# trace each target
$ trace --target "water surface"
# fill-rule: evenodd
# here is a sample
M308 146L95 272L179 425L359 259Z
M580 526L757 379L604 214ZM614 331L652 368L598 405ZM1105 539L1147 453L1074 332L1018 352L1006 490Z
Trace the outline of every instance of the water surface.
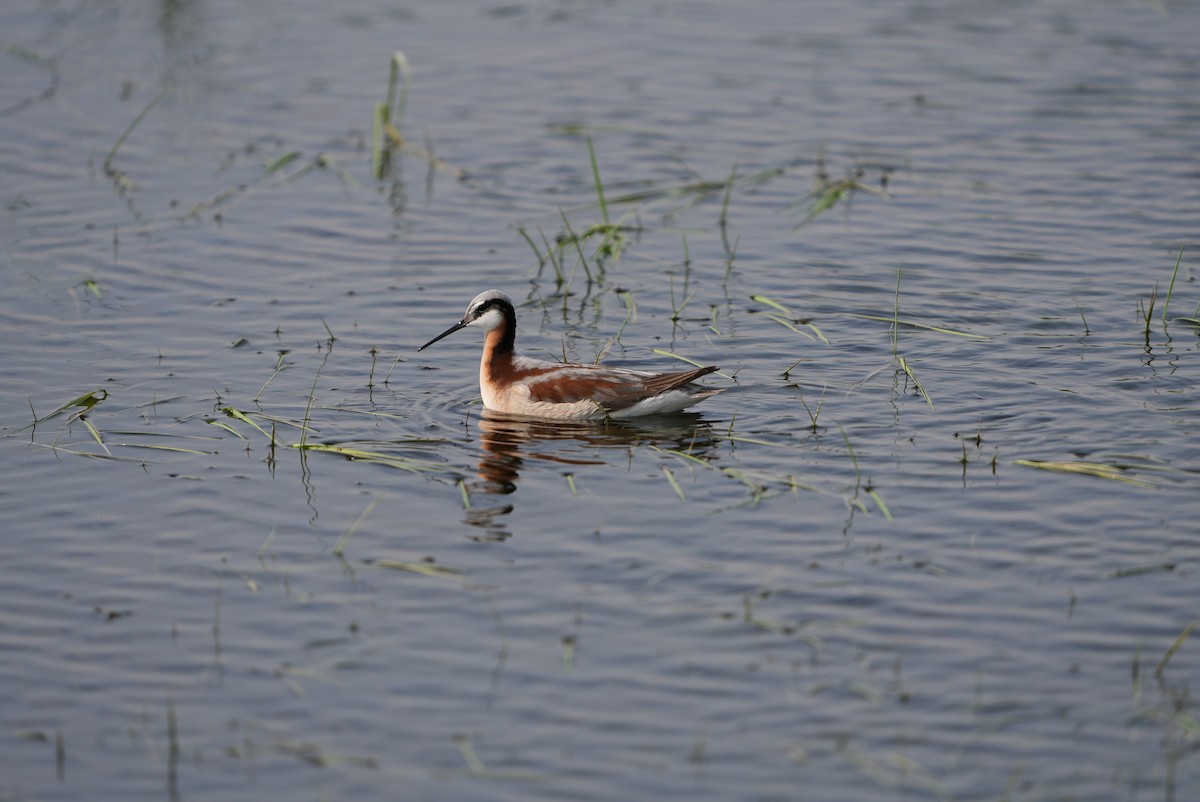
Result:
M4 381L1 385L0 796L13 799L613 799L1193 799L1200 791L1194 687L1200 666L1198 564L1197 272L1190 249L1199 215L1197 8L1185 3L752 3L325 4L14 3L0 12ZM470 297L492 286L517 299L524 352L653 369L678 368L672 354L723 367L708 383L728 389L688 414L629 425L557 426L489 417L478 406L476 333L462 332L417 355L415 348L459 318ZM371 120L397 49L413 68L399 151L382 179L373 174ZM555 239L601 223L588 137L623 249L599 259L599 237L557 250ZM847 194L821 213L810 191L841 181Z

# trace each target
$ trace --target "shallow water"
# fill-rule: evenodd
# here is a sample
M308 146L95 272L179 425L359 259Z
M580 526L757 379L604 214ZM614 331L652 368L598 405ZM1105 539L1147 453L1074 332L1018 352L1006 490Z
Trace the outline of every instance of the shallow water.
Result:
M1197 238L1200 69L1194 3L785 3L332 4L10 3L0 12L4 383L0 383L0 610L0 798L13 799L613 799L1193 799L1200 795L1196 704L1200 640L1186 635L1200 612L1199 466L1196 259L1180 246ZM628 425L558 426L487 416L477 404L478 335L464 331L417 355L415 348L459 318L474 293L495 285L517 299L523 351L651 369L679 367L672 353L723 369L705 381L728 390L685 414ZM381 181L372 176L371 116L398 48L414 72L401 127L408 144ZM597 260L598 237L561 251L564 280L530 248L601 222L586 138L591 137L611 219L626 226L620 254ZM809 221L815 179L861 185Z

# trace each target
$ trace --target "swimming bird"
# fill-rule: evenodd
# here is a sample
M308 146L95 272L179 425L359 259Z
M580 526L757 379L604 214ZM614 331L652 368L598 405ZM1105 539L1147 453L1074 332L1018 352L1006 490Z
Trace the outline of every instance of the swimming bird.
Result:
M460 329L474 327L484 329L484 344L480 367L480 390L485 407L498 412L550 419L571 420L626 418L679 411L723 391L695 384L696 379L718 370L714 365L690 370L655 374L598 365L547 361L521 356L515 352L516 315L514 305L508 296L499 290L491 289L479 294L470 302L462 319L418 349L422 350Z

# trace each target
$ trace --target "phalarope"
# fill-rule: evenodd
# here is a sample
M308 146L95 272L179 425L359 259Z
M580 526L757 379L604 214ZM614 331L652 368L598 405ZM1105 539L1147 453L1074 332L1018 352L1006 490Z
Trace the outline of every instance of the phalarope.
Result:
M422 350L452 333L466 327L480 327L485 331L484 346L480 365L480 390L485 407L497 412L560 420L626 418L679 411L723 391L694 384L695 380L718 369L714 365L685 371L656 374L597 365L545 361L517 355L515 351L516 316L513 302L503 292L493 289L478 294L470 303L462 319L418 349Z

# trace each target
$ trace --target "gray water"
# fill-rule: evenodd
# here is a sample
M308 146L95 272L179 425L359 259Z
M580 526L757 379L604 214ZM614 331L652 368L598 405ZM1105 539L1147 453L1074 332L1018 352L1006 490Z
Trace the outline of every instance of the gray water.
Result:
M0 129L3 377L0 392L0 799L447 799L1188 800L1200 798L1200 726L1192 693L1200 676L1200 538L1197 274L1194 246L1200 214L1200 8L1187 2L850 3L560 2L537 3L13 2L0 9ZM556 426L486 417L477 398L478 335L464 331L417 355L414 349L458 319L471 296L493 286L515 297L523 352L666 371L683 366L671 354L723 368L705 381L727 390L686 414L625 425ZM372 116L398 49L412 67L399 150L380 178L372 168ZM554 249L553 240L604 221L623 225L622 250L602 259L600 237ZM809 191L840 180L848 193L824 211ZM598 205L589 136L608 206Z

